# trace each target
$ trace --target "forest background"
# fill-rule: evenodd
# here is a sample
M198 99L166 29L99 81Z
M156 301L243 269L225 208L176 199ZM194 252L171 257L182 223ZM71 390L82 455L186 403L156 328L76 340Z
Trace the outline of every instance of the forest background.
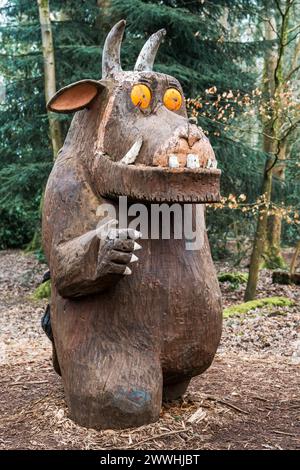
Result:
M131 0L1 0L0 8L0 249L23 248L34 251L41 259L40 220L43 191L58 151L62 144L72 117L47 113L45 103L56 90L75 81L87 78L100 79L102 46L109 30L119 19L126 18L127 26L122 48L123 69L132 69L139 51L149 35L163 27L167 29L167 35L156 59L155 70L175 76L183 86L190 116L195 116L211 140L222 174L221 183L222 203L207 208L207 226L214 260L226 259L236 266L248 259L249 269L245 299L254 299L260 267L287 269L281 249L288 246L300 249L299 217L300 187L299 133L300 113L300 0L167 0L163 1Z

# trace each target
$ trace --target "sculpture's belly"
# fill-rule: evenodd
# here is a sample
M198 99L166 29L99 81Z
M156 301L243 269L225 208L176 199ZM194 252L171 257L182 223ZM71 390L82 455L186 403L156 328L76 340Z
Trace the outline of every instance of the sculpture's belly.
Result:
M159 241L143 241L143 250L138 252L140 259L135 267L132 276L127 276L108 292L76 300L69 300L58 297L57 302L53 304L53 314L56 318L55 323L65 341L64 348L74 355L78 351L91 355L89 344L94 344L93 353L96 359L104 354L110 355L111 350L133 351L139 351L145 355L153 353L160 357L165 381L170 382L200 373L210 365L219 342L221 330L221 308L220 293L207 241L202 251L188 252L181 240Z
M134 283L137 295L143 304L143 311L145 316L149 316L149 322L154 321L153 337L160 337L161 346L161 359L165 380L176 381L176 377L197 375L209 366L213 358L220 339L221 331L221 296L214 267L211 258L209 246L206 238L202 251L187 251L183 240L157 241L148 241L143 248L143 255L139 265L140 275L136 277L137 282L131 279Z
M175 286L169 290L169 303L167 311L162 313L162 327L163 333L162 356L162 364L165 378L171 381L176 380L176 376L194 376L204 371L211 363L219 343L221 331L221 304L218 286L212 280L208 281L204 278L203 280L191 279L182 287Z

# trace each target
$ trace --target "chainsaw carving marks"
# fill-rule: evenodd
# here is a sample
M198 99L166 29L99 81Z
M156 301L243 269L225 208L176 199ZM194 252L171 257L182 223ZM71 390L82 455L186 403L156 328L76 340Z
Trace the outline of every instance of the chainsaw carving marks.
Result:
M149 206L153 203L197 203L218 202L220 173L213 150L201 129L188 120L181 86L175 78L152 71L155 54L164 35L163 29L151 36L141 52L134 71L122 72L120 61L120 47L126 22L121 21L110 31L104 47L101 81L83 80L61 90L49 101L48 108L53 112L76 112L64 145L57 159L47 184L43 213L43 242L52 280L51 319L55 350L71 417L79 424L100 429L139 426L159 419L162 397L172 399L184 394L191 377L204 372L211 363L220 340L221 328L221 306L220 293L206 234L204 220L198 229L203 242L199 250L187 250L185 239L141 239L139 233L126 231L127 239L120 238L119 226L104 241L98 237L99 208L108 202L118 210L118 196L127 196L129 205L139 202ZM136 93L143 93L143 86L132 92L135 85L146 86L145 96L139 104Z

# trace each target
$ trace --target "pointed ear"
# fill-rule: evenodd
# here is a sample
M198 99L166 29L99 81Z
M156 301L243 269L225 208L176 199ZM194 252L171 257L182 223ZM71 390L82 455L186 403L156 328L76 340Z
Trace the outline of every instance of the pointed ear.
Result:
M104 88L104 85L102 83L95 80L86 79L74 83L65 87L60 90L51 98L47 104L47 109L50 111L60 113L69 113L80 110L88 106Z

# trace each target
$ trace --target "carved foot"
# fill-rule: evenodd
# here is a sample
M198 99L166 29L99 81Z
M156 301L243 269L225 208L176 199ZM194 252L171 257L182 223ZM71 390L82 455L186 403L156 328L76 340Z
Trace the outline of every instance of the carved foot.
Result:
M190 379L184 381L173 384L164 385L163 390L163 400L166 401L170 401L178 399L184 395L190 382Z
M162 396L162 374L159 359L148 355L144 357L136 352L126 351L126 353L114 353L92 364L72 363L62 369L68 371L68 376L63 374L66 395L71 417L74 421L83 426L98 429L119 429L140 426L158 420L161 408Z

